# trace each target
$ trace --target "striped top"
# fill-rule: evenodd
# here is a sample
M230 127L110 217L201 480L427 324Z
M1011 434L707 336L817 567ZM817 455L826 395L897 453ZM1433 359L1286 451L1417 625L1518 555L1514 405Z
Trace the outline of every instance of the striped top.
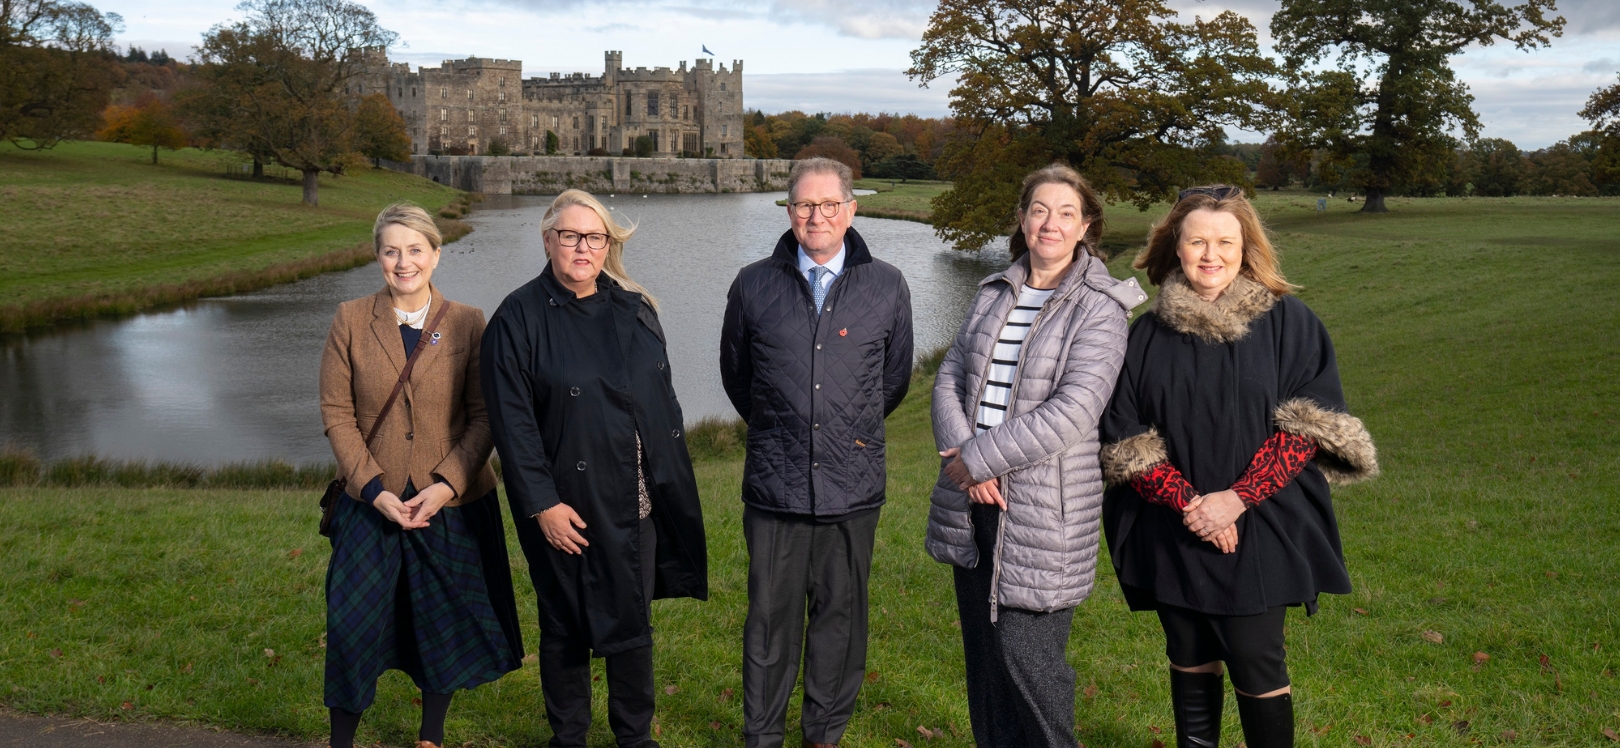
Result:
M1020 288L1016 303L1001 331L992 353L992 360L977 411L977 432L981 433L1001 424L1005 421L1010 400L1011 389L1016 373L1022 346L1040 309L1057 289L1036 289L1024 284Z

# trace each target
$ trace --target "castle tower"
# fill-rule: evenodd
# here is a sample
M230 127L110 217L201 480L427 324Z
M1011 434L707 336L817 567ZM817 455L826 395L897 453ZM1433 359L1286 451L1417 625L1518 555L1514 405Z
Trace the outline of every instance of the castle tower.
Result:
M610 90L615 84L618 72L622 66L622 51L614 51L610 50L605 52L605 64L603 82Z

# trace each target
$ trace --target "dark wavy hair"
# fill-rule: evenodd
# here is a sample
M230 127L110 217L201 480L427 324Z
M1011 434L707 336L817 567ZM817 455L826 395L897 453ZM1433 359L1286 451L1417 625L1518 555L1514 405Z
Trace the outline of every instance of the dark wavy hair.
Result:
M1100 240L1105 224L1102 213L1102 202L1085 178L1076 170L1062 163L1054 163L1028 174L1024 179L1016 217L1019 224L1010 237L1009 248L1012 259L1016 261L1029 251L1022 227L1022 217L1027 211L1033 198L1033 193L1038 187L1048 184L1062 184L1074 189L1081 199L1082 217L1089 221L1088 229L1075 246L1073 259L1078 261L1083 251L1101 259L1106 259L1100 250Z

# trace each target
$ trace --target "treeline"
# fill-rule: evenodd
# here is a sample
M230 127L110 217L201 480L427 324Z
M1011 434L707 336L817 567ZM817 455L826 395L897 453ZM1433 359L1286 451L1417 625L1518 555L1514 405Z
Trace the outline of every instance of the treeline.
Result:
M1620 174L1612 155L1616 144L1605 145L1606 133L1592 129L1536 151L1523 151L1508 139L1481 138L1462 144L1446 159L1434 161L1428 171L1410 174L1391 194L1420 197L1451 196L1509 197L1518 195L1587 197L1620 195ZM1332 167L1321 154L1290 158L1283 147L1273 138L1256 150L1255 185L1263 189L1278 189L1292 185L1327 191L1352 191L1356 186L1343 171Z
M954 122L948 118L924 118L908 114L806 114L798 110L768 115L756 110L745 114L745 152L751 157L801 159L817 156L829 157L849 165L856 175L892 179L936 179L933 164L942 152L946 141L955 134Z
M24 149L50 148L63 140L94 137L151 148L155 164L160 150L189 146L236 151L254 162L254 176L262 176L264 164L278 164L302 173L304 203L318 205L318 176L323 172L339 175L372 159L408 159L410 143L402 118L382 94L360 96L358 80L365 70L365 50L392 45L398 35L381 27L370 10L349 0L249 0L236 7L245 13L244 20L216 25L205 33L193 64L181 64L161 50L151 54L134 47L119 55L111 40L122 28L122 18L70 0L9 0L0 3L0 139Z

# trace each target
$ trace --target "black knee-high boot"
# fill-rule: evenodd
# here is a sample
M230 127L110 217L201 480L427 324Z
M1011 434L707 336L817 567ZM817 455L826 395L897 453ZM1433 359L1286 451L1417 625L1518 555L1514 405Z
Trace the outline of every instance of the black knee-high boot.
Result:
M1237 703L1247 745L1251 748L1291 748L1294 744L1294 721L1291 693L1267 698L1259 698L1237 694Z
M1215 748L1219 743L1224 695L1223 675L1218 673L1192 673L1171 668L1170 679L1178 748Z

